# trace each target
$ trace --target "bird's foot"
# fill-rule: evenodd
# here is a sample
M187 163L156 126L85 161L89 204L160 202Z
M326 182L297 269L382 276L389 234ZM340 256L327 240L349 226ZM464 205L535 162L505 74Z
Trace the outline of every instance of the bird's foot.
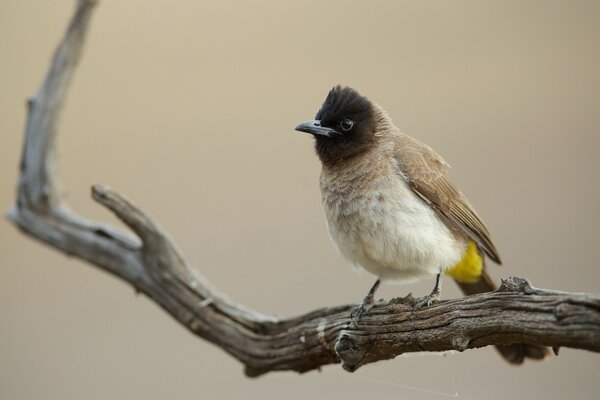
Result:
M436 277L436 282L434 288L430 294L421 298L415 299L414 304L414 309L419 309L426 306L428 307L435 303L440 299L441 291L441 287L443 272L440 270Z
M428 307L436 303L440 298L440 293L439 291L435 291L430 294L426 296L420 298L414 299L413 304L413 308L415 309L419 309L424 307Z
M353 309L351 313L352 322L351 327L358 328L358 323L362 315L366 313L373 307L374 299L374 295L381 282L380 279L377 279L365 297L360 305Z
M351 311L352 324L353 329L358 327L358 323L363 315L367 313L373 308L374 301L372 296L368 296L364 298L361 304L360 304Z

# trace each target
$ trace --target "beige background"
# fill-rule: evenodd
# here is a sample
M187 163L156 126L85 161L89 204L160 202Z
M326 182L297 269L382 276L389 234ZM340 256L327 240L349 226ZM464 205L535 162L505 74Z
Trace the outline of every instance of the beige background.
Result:
M323 305L360 301L373 279L350 271L329 243L318 192L319 166L309 137L292 131L297 122L313 117L330 87L338 82L353 86L386 108L399 126L436 148L453 165L453 178L488 222L506 265L491 270L498 277L516 274L529 277L536 286L576 291L598 291L599 161L600 91L600 2L594 1L320 1L135 1L102 1L95 16L82 63L69 96L60 139L61 169L70 204L84 216L113 221L109 214L89 200L90 183L104 182L126 194L161 222L203 274L238 301L261 311L291 316ZM281 372L253 380L243 377L241 365L218 349L190 335L160 309L111 276L24 237L6 221L0 221L0 399L13 399L388 398L435 399L450 397L478 399L535 398L595 399L600 388L600 356L564 348L558 358L517 368L504 364L491 348L450 355L407 356L365 367L351 376L334 365L302 376ZM7 210L13 201L27 96L35 91L71 12L73 0L5 0L0 3L0 208ZM384 287L380 294L387 297L411 291L424 295L433 282L401 287ZM448 281L442 296L458 296L456 287Z

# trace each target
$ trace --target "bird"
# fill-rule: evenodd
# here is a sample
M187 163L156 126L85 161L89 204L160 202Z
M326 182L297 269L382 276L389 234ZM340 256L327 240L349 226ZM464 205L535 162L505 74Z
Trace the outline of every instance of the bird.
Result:
M294 130L312 135L315 140L315 151L322 164L320 179L321 198L331 239L343 257L354 266L375 275L377 279L363 300L351 313L354 327L373 305L375 293L381 282L407 283L426 278L435 278L435 285L431 293L413 301L416 308L432 306L440 298L442 279L445 273L455 280L466 295L496 290L496 286L485 266L486 257L501 265L500 255L485 224L465 197L448 178L449 164L429 146L406 134L396 127L384 109L352 88L338 85L330 90L314 119L301 122ZM502 356L512 364L521 364L525 358L542 359L548 353L545 347L523 344L511 344L497 347Z

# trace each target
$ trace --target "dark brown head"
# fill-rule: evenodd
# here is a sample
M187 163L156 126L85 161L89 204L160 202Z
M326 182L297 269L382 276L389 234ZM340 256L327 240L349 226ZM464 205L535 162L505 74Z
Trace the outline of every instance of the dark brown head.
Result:
M333 166L364 152L374 144L377 129L375 105L352 88L337 86L331 89L314 120L306 121L294 128L298 131L312 134L316 138L315 149L324 166Z

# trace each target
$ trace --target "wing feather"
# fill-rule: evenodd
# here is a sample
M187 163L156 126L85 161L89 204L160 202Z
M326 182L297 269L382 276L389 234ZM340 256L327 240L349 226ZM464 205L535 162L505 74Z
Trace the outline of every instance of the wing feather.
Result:
M487 228L468 201L455 187L448 179L447 174L449 166L432 148L409 136L401 134L397 137L395 155L401 171L415 193L431 206L438 214L450 229L462 231L477 243L488 255L491 259L500 264L501 259Z

